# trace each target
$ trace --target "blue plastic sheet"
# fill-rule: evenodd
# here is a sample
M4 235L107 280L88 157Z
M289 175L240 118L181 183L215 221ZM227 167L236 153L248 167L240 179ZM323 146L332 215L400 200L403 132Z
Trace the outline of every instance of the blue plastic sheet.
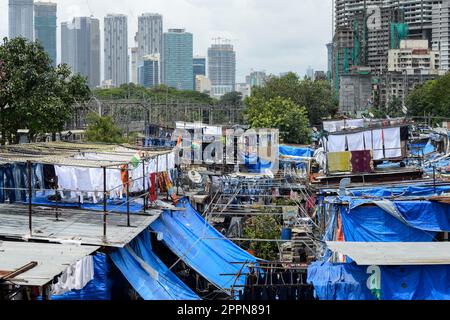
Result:
M345 241L350 242L426 242L433 241L437 233L412 227L402 222L380 208L375 206L364 207L358 207L348 212L343 206L340 210ZM417 226L420 226L420 220L414 221L412 215L410 221L414 222ZM416 217L419 219L426 218L427 215L423 217Z
M307 276L307 281L314 286L316 297L320 300L377 300L366 285L367 280L369 276L366 272L364 268L351 264L335 264L324 262L314 262L308 267Z
M445 265L441 266L381 266L381 300L450 300L450 266ZM349 264L338 264L315 262L308 269L308 282L314 285L316 296L321 300L374 300L375 298L367 287L367 281L370 275L367 272L367 266L359 266L353 263Z
M87 284L83 289L79 290L74 290L65 294L57 296L52 296L50 300L111 300L111 292L112 284L111 280L109 276L111 266L106 255L101 253L97 253L94 257L94 279Z
M150 226L154 231L162 233L164 243L179 257L188 265L217 287L227 291L234 285L245 285L245 277L227 276L221 274L231 274L236 275L240 272L245 273L249 272L248 268L243 268L241 263L248 262L256 262L257 259L226 238L205 221L201 215L192 207L187 199L182 199L179 203L178 207L184 207L186 211L176 211L171 213L166 211Z
M400 196L398 195L407 196L426 196L435 194L440 195L440 194L450 192L450 186L436 186L436 193L433 186L398 186L396 187L383 187L354 189L348 190L352 196L359 197L366 195L367 196L381 197Z
M279 152L280 156L284 156L289 157L298 158L313 157L314 153L314 150L310 148L304 148L296 147L281 145L279 148Z
M33 205L37 205L53 207L68 208L80 208L85 210L96 211L104 211L103 203L95 203L97 204L89 203L85 203L80 205L77 203L57 202L49 201L46 196L42 197L33 197L32 201ZM126 200L121 201L121 203L117 203L117 201L107 200L107 212L126 213L127 211ZM134 201L130 201L130 213L138 213L142 212L143 208L143 204L140 204ZM24 204L29 204L26 202L21 202Z
M149 273L129 250L129 248L124 248L118 249L110 255L112 260L128 281L144 300L199 300L200 298L175 275L152 251L149 231L145 231L131 243L130 248L134 251L135 255L144 261L155 273L152 275Z

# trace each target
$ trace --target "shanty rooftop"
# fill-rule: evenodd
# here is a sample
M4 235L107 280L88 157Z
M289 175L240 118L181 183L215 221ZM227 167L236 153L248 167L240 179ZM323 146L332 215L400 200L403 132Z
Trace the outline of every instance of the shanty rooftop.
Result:
M0 164L4 163L19 162L23 163L29 161L36 163L62 165L84 167L97 167L118 165L129 162L132 157L138 152L142 151L145 158L151 158L171 152L171 149L167 149L163 148L159 149L139 148L126 144L119 145L115 144L102 144L82 143L60 142L50 142L46 143L37 143L2 146L0 149ZM94 154L101 157L97 159L83 159L78 156L83 154Z
M34 286L43 286L52 281L54 277L65 271L67 267L75 263L86 256L98 250L98 246L81 246L41 243L12 242L0 241L0 279L6 277L11 282L19 285ZM16 272L19 273L9 279L8 275ZM25 272L17 272L17 270L22 270Z
M147 211L149 214L133 214L130 218L130 227L127 227L127 215L123 214L109 213L106 218L106 238L103 237L103 212L88 211L66 208L59 212L57 220L56 215L55 208L39 207L33 207L32 222L32 232L30 236L28 208L20 205L0 204L0 237L6 239L44 241L55 243L75 243L83 245L94 245L108 247L124 247L158 218L161 211L159 210Z

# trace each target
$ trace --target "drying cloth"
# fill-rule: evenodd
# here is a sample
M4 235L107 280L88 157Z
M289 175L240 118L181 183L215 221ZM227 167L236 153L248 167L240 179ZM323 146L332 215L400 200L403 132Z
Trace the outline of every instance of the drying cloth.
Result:
M365 150L364 145L364 132L358 132L360 133L356 133L347 135L348 151L358 151Z
M373 130L371 136L372 141L373 159L375 160L379 160L384 159L383 140L383 132L380 128L379 130Z
M339 131L341 131L344 126L344 121L327 121L323 123L324 130L331 133Z
M157 194L156 176L156 173L151 173L150 176L150 182L151 186L150 188L149 199L152 203L156 201L158 197Z
M328 155L328 168L329 172L351 172L351 152L329 152Z
M364 128L364 119L354 119L350 120L346 120L345 123L346 128Z
M331 135L329 136L328 137L328 152L342 152L346 151L346 136L344 135Z
M61 295L72 290L80 290L84 288L94 277L94 264L92 256L87 256L82 259L73 265L67 268L65 272L58 278L58 282L52 286L52 295Z
M352 167L352 172L355 173L364 173L373 172L373 167L372 162L371 151L365 150L367 151L352 151L351 161Z
M395 128L383 129L384 136L385 156L387 158L396 158L401 157L402 153L401 152L400 128L399 126Z

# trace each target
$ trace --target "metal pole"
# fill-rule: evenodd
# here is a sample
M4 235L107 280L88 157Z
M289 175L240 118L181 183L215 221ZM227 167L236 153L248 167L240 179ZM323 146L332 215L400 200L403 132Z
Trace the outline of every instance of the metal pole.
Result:
M32 234L32 209L32 165L31 161L27 161L28 185L28 199L29 219L29 225L30 237Z
M143 165L143 187L144 191L143 204L143 210L145 214L146 212L146 201L148 188L147 190L146 186L146 182L145 165L145 161L144 159L142 163Z
M129 186L130 182L129 175L129 169L130 171L129 165L127 165L126 178L127 178L126 191L126 199L127 217L127 227L130 227L130 193Z
M106 239L107 220L107 188L106 167L103 167L103 235Z

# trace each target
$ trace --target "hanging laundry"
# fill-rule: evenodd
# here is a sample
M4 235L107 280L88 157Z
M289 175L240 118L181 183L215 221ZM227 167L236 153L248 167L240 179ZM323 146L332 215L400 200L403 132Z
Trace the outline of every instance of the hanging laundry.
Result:
M396 158L401 157L402 154L401 149L400 130L400 126L395 128L383 129L384 138L385 156L387 158Z
M151 173L150 176L150 189L149 198L150 202L154 202L158 199L157 194L156 176L156 173Z
M365 150L367 151L353 151L351 152L351 156L352 172L355 173L367 173L372 172L374 171L373 162L372 160L371 151Z
M67 292L74 290L80 290L84 288L89 282L93 280L94 276L94 264L92 256L87 256L80 260L76 263L68 267L64 273L58 278L58 282L52 286L52 295L61 295Z
M372 133L372 141L373 159L375 160L379 160L384 159L384 151L383 146L384 142L383 137L383 132L382 128L377 130L373 130Z
M342 152L346 151L346 136L344 135L331 135L329 136L328 137L328 152Z
M358 132L360 133L356 133L347 135L348 151L356 151L365 150L364 145L364 132Z
M327 156L328 156L328 168L329 172L351 172L351 152L329 152Z

